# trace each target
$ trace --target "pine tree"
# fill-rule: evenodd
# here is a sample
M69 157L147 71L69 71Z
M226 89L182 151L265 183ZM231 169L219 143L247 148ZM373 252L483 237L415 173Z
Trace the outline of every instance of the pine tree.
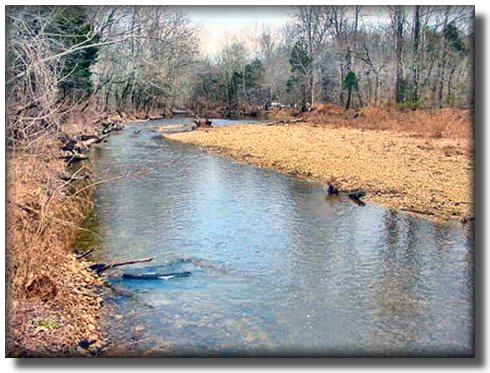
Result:
M346 75L343 83L344 87L348 92L348 96L346 106L347 111L350 108L351 102L352 93L353 89L357 89L358 84L358 80L356 74L351 69Z
M90 47L70 54L64 58L63 78L59 85L61 92L61 99L70 99L74 101L80 101L89 97L93 92L92 74L90 68L96 61L98 51L98 47ZM68 6L55 20L55 28L58 32L58 37L66 49L84 43L97 43L100 39L100 35L94 32L93 27L88 20L86 8L79 6Z

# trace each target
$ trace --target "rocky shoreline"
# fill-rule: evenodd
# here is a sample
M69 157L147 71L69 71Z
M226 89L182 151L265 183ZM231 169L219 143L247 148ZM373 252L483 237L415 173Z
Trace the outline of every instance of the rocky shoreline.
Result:
M367 192L366 201L442 220L469 219L473 218L473 175L472 142L466 139L414 137L410 133L311 125L311 123L302 122L291 124L266 126L262 125L231 126L184 133L166 134L166 138L196 145L239 161L277 170L282 172L307 178L324 184L331 183L342 189L361 189Z

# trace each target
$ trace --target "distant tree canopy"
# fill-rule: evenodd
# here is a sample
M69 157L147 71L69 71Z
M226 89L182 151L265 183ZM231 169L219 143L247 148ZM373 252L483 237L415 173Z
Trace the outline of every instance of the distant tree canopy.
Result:
M472 68L474 61L473 8L464 6L395 6L381 7L324 5L318 6L299 6L280 31L265 26L257 33L246 33L229 41L211 58L205 58L199 51L199 32L185 13L185 8L132 6L11 6L6 11L7 41L7 133L9 143L36 138L48 130L57 130L63 124L67 113L80 104L80 111L90 105L99 112L166 112L173 107L188 107L199 113L230 115L256 112L275 101L275 107L289 106L306 111L318 102L329 101L349 108L372 104L395 102L401 110L428 107L473 106Z
M223 94L223 101L214 101L214 109L222 112L245 111L256 103L265 105L273 100L304 110L318 102L329 101L347 107L394 102L398 104L401 110L428 107L457 106L470 106L473 100L471 80L473 57L473 12L471 7L457 6L393 6L376 8L359 6L349 8L344 6L301 6L296 8L296 13L283 30L272 37L270 30L265 29L255 42L255 47L247 49L245 45L254 39L243 38L241 49L235 46L234 53L240 56L242 67L254 60L261 60L264 74L255 82L256 88L252 94L245 95L239 78L241 72L230 58L216 59L213 68L222 71L235 71L238 75L214 75L217 80L226 82L220 85L232 95ZM198 92L194 92L195 101L199 101ZM230 51L223 50L222 56Z

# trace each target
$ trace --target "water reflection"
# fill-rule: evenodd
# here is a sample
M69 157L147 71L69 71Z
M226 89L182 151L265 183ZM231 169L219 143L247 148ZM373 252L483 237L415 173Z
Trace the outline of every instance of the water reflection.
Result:
M192 277L163 281L127 281L114 276L113 283L133 292L133 297L116 297L110 301L119 316L108 323L114 342L126 351L149 351L157 355L227 356L272 355L349 356L397 355L412 356L472 355L473 350L473 257L471 235L457 225L440 225L372 205L360 207L347 200L327 201L323 187L270 171L236 163L182 144L156 139L150 121L136 137L131 128L112 138L97 159L97 174L102 178L147 167L153 168L152 172L101 185L97 192L97 205L104 239L102 255L109 260L155 255L158 267L192 272ZM159 165L176 159L174 163L164 168Z

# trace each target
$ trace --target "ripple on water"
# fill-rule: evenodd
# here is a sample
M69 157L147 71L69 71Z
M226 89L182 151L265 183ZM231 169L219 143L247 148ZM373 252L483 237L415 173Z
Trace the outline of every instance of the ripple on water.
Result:
M190 270L193 276L165 281L127 281L115 278L115 283L132 291L134 296L120 299L114 305L118 314L124 315L123 321L111 321L108 326L114 340L122 345L132 338L131 350L142 351L150 347L155 354L203 354L238 355L275 353L279 354L364 355L383 354L424 355L471 354L473 349L473 242L459 226L438 224L368 204L362 208L346 200L326 200L324 188L295 178L235 162L203 152L191 146L155 139L151 127L175 121L142 124L142 130L136 139L130 129L112 137L97 157L97 175L101 178L150 167L152 172L100 185L96 192L98 213L103 227L103 258L110 260L152 256L156 257L152 267L136 264L135 271L151 268L162 270ZM144 327L135 336L134 327ZM162 163L173 161L171 165L162 167Z

